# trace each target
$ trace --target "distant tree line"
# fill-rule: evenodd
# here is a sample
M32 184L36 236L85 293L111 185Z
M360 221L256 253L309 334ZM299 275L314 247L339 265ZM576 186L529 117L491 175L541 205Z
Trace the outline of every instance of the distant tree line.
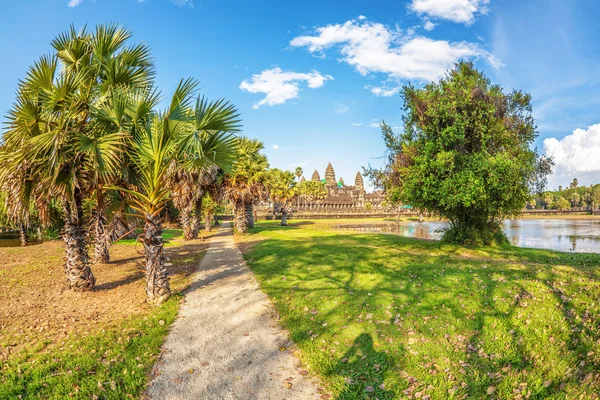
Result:
M566 210L575 208L579 208L587 210L594 210L600 208L600 184L591 185L587 187L585 186L578 186L578 182L575 178L568 188L559 187L556 191L545 191L542 193L534 194L527 204L527 209L544 210L548 210L552 209L557 210Z

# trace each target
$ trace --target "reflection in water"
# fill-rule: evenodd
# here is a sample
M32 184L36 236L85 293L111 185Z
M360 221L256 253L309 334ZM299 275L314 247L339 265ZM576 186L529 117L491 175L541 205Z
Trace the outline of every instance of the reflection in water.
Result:
M6 233L0 233L0 247L17 247L21 246L20 238L18 233L13 232L10 232ZM39 241L30 238L28 242L30 244L40 243L39 242Z
M561 251L586 252L600 252L600 219L543 219L541 220L508 220L504 222L504 230L513 245L523 247L548 249ZM439 240L442 234L441 230L448 226L446 222L426 222L422 223L410 221L402 221L398 224L394 223L354 225L337 225L337 229L365 232L387 233L410 237Z

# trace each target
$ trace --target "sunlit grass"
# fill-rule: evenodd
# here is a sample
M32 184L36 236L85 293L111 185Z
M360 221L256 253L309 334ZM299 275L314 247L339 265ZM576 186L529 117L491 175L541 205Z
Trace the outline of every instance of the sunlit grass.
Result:
M36 399L40 398L55 399L73 398L84 399L112 399L139 398L145 389L148 380L147 376L160 352L160 348L171 324L176 317L181 295L176 295L160 307L152 309L148 314L124 321L117 326L81 339L70 339L59 348L48 351L42 351L46 343L41 343L36 347L5 363L0 374L0 399Z
M242 240L252 242L245 254L263 289L274 301L283 323L301 350L300 356L309 368L321 376L338 399L447 398L593 398L600 390L600 309L599 254L575 254L511 247L467 248L389 235L340 233L324 229L328 222L295 221L287 228L268 222L262 223Z

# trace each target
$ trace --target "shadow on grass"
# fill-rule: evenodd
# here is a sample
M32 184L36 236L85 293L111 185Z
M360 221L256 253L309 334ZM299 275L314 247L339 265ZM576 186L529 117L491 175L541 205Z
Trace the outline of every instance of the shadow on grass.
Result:
M320 231L292 223L287 227L261 223L251 232L261 239L251 241L245 256L265 291L274 300L282 322L303 352L303 358L328 381L339 399L390 399L427 393L433 398L462 397L487 398L487 390L494 386L498 397L520 394L543 398L557 393L590 394L600 390L600 381L582 381L600 367L600 359L588 356L600 335L597 318L600 281L595 265L600 264L600 256L596 254L570 254L551 251L510 247L463 247L382 234L340 234ZM373 392L365 391L371 385Z

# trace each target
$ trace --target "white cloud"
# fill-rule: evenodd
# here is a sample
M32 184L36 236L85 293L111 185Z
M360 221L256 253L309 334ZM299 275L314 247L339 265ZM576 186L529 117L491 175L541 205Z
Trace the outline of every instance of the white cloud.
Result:
M355 127L361 127L365 124L361 123L352 123L352 126Z
M553 157L555 164L553 175L550 179L550 182L555 184L560 183L564 184L570 182L573 178L577 178L583 185L586 181L581 178L594 179L596 184L600 179L600 124L589 126L587 130L581 129L574 130L572 134L566 136L560 140L553 138L545 139L543 143L545 155Z
M362 75L366 75L370 73L384 73L390 80L413 79L425 81L433 81L439 78L460 59L484 59L496 69L502 66L501 61L475 43L463 42L450 42L442 40L435 40L420 36L413 36L403 32L397 28L391 29L382 24L365 21L350 20L342 24L329 25L317 28L315 36L300 36L293 39L290 44L295 47L307 47L308 51L318 56L323 55L326 50L334 48L341 54L342 60L351 65Z
M430 31L434 29L436 25L430 21L428 19L424 24L423 26L425 30Z
M312 162L312 158L308 160L296 163L290 163L288 166L290 170L295 170L296 167L299 167L304 168L304 167Z
M381 124L378 119L373 119L369 122L368 126L374 128L380 128Z
M375 96L390 97L395 95L399 95L401 88L401 86L395 86L391 87L384 86L380 87L367 87Z
M68 4L69 7L75 7L79 5L83 0L70 0Z
M271 147L275 150L279 150L280 148L280 146L276 144L275 144Z
M412 0L409 9L421 15L425 15L429 17L448 20L459 23L472 24L476 18L476 14L486 14L488 10L489 0Z
M341 103L335 103L335 112L338 113L342 114L345 113L350 109L348 105Z
M171 3L181 7L183 6L187 6L191 8L195 7L194 6L194 0L171 0Z
M325 81L334 79L329 75L322 75L316 71L309 73L299 73L291 71L284 71L277 67L272 69L262 71L260 74L254 74L250 80L245 80L240 84L239 89L254 93L262 93L267 94L265 98L254 104L253 108L256 109L265 104L271 106L285 103L288 100L299 97L300 85L304 80L309 88L318 88L323 86Z

